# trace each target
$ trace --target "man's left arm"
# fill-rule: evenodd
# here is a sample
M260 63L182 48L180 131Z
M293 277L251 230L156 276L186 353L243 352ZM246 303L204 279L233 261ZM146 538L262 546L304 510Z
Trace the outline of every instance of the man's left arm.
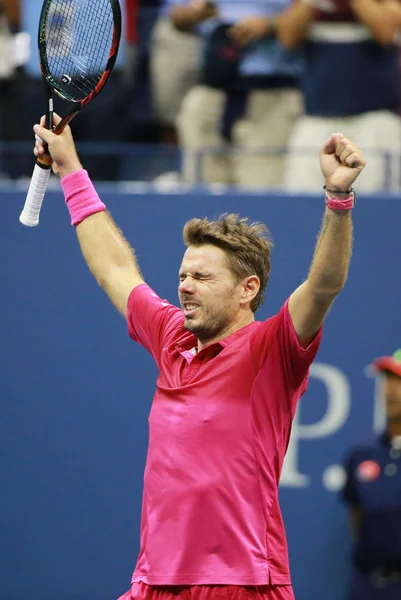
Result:
M352 225L351 212L352 198L353 192L349 192L353 183L365 165L365 157L357 146L339 133L331 136L322 147L320 153L320 164L325 183L328 199L321 229L307 280L290 296L288 307L295 331L302 346L307 347L320 328L335 298L343 288L347 278L352 249Z

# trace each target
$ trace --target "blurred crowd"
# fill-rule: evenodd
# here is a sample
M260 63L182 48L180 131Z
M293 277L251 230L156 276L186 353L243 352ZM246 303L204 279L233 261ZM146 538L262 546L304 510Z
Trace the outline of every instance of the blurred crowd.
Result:
M399 58L398 33L401 27L401 0L171 0L121 0L124 16L124 42L121 62L110 83L91 107L73 123L77 141L132 144L141 145L137 155L121 147L118 160L110 161L108 156L87 158L94 177L113 179L147 179L178 182L235 185L250 189L282 189L292 192L315 192L322 188L316 153L323 141L333 132L341 132L358 143L367 155L368 166L358 182L361 191L397 190L401 187L400 156L401 140ZM0 139L7 142L29 139L32 124L43 110L41 78L28 75L15 56L15 38L23 29L23 0L0 0ZM3 177L17 177L30 166L9 157L3 142L0 167ZM175 158L167 163L156 159L155 149ZM32 52L36 52L36 40L31 41Z

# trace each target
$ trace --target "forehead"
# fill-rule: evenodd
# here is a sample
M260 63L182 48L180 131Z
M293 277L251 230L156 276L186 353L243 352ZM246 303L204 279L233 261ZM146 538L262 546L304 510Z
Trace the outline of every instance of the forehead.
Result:
M206 244L199 246L189 246L184 254L180 270L183 271L199 271L203 270L213 272L228 270L228 264L226 252L220 248L210 244Z
M385 371L385 377L387 381L390 381L395 383L401 385L401 377L397 374L391 371Z

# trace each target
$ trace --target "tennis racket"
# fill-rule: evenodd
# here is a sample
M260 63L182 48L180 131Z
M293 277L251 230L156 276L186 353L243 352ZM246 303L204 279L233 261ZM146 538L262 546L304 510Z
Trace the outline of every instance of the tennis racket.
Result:
M71 120L100 93L108 81L116 61L121 37L121 9L118 0L45 0L41 12L38 33L38 48L42 77L45 87L45 101L46 129L53 129L55 134L60 134ZM52 159L48 151L37 159L24 207L19 219L22 224L32 227L38 225L40 212L50 175ZM54 94L67 103L69 112L54 129L53 123Z

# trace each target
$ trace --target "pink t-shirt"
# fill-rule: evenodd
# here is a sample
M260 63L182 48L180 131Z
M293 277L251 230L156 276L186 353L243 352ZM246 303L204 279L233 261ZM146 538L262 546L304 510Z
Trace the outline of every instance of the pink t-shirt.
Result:
M133 289L128 302L128 333L153 355L159 370L157 385L149 418L149 444L144 479L140 552L132 580L154 585L230 584L235 585L290 584L287 543L278 500L278 484L297 401L306 389L309 367L319 347L321 331L306 350L299 345L286 304L277 315L262 322L256 321L196 354L190 351L197 345L197 338L183 328L183 311L160 299L147 285L143 284Z

